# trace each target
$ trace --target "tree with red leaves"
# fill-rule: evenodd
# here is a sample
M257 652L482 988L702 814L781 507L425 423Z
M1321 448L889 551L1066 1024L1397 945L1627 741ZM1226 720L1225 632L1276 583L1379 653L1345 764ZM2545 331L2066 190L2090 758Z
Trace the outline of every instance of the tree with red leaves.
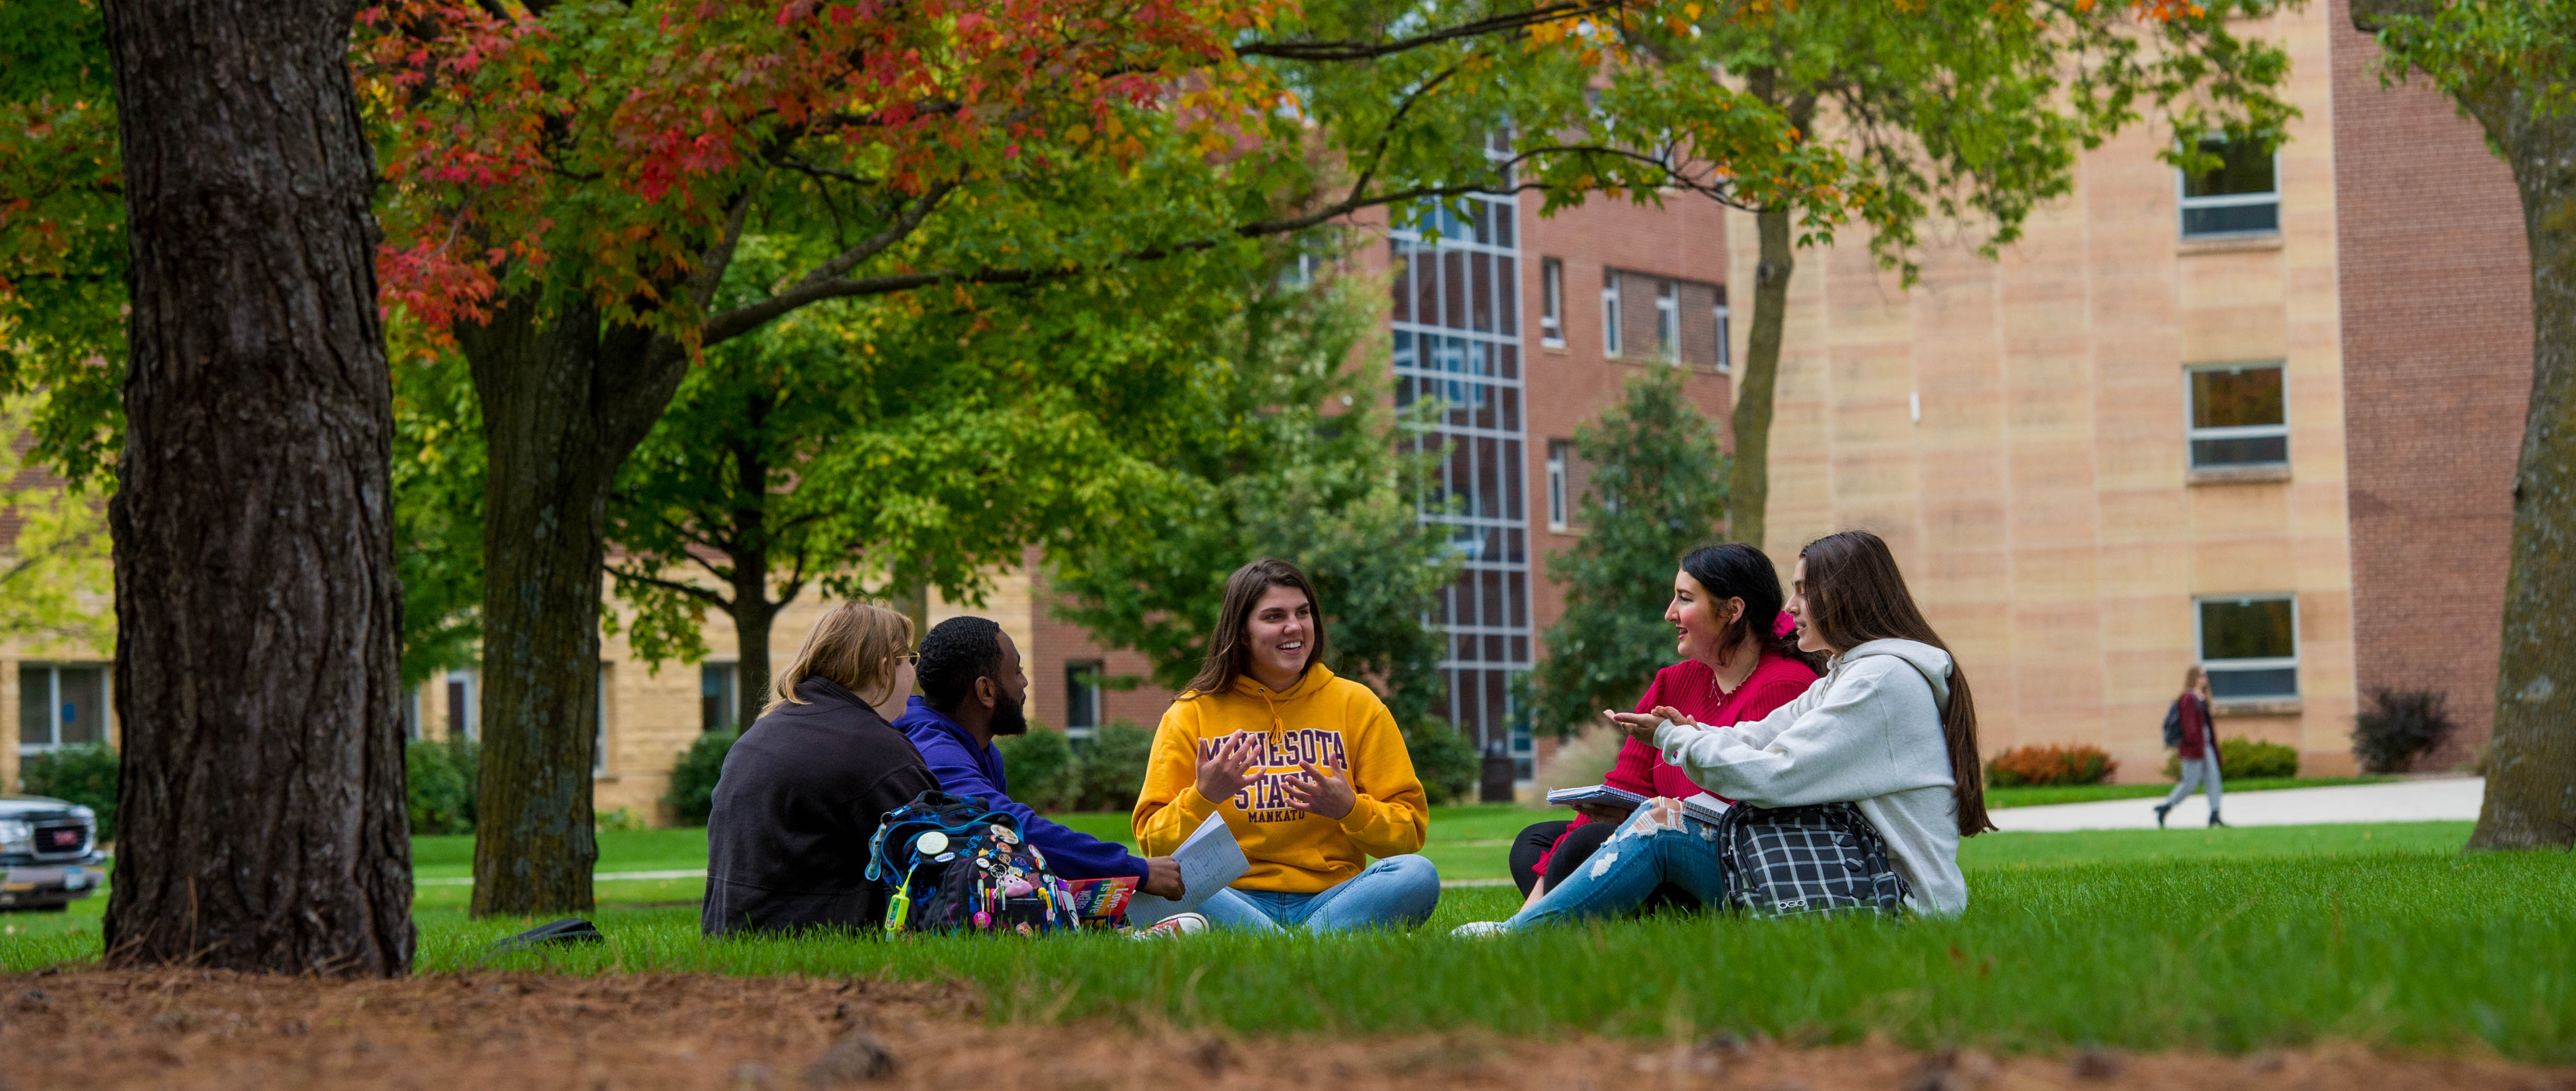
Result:
M1606 188L1643 197L1678 186L1724 196L1797 194L1830 209L1835 160L1799 150L1778 118L1704 75L1609 66L1621 24L1650 10L1611 2L1541 6L1445 24L1411 10L1303 12L1282 5L1054 0L816 3L396 4L365 13L363 79L392 134L383 267L389 304L463 353L476 377L487 444L482 740L474 910L515 915L590 905L592 779L605 501L619 465L652 426L697 354L819 300L1036 283L1328 225L1362 209L1535 187L1560 204ZM755 227L840 239L830 256L722 308L715 306L744 233Z

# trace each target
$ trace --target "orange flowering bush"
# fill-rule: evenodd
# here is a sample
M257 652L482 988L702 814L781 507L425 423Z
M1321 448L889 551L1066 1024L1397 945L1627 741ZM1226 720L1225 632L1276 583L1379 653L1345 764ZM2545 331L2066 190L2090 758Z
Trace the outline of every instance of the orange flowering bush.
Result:
M2061 746L2052 744L2019 747L1997 756L1986 765L1986 780L1989 787L2084 785L2107 782L2118 768L2118 762L2100 748L2084 744Z

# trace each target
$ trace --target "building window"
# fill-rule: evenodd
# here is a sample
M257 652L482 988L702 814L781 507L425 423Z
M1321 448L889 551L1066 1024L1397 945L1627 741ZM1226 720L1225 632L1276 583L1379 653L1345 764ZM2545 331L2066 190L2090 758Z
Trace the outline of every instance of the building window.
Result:
M2181 236L2186 239L2216 236L2274 233L2279 230L2279 195L2277 181L2277 152L2251 141L2233 141L2211 136L2200 141L2200 150L2218 156L2221 165L2205 173L2180 172Z
M1581 505L1588 482L1589 466L1580 455L1573 440L1551 439L1547 448L1547 510L1549 530L1565 532L1576 527L1575 517L1581 513Z
M1680 334L1680 310L1677 283L1670 280L1658 280L1656 303L1656 351L1659 358L1667 360L1677 360L1679 356Z
M1563 531L1568 526L1571 500L1567 490L1568 458L1569 452L1564 441L1550 441L1546 465L1548 523L1551 530Z
M1102 683L1105 665L1101 660L1070 662L1066 664L1065 730L1068 738L1085 739L1091 737L1102 721Z
M1720 300L1713 308L1715 335L1715 370L1726 371L1731 370L1731 337L1730 314L1727 304L1723 300L1723 289L1719 288Z
M1615 270L1605 268L1602 295L1602 307L1604 327L1604 353L1614 357L1622 354L1620 282L1620 274Z
M19 666L20 753L40 753L62 746L79 745L106 741L109 722L108 666L101 664L29 664Z
M460 733L468 741L479 741L477 718L479 713L479 682L476 672L469 670L451 670L447 676L447 698L448 730L451 737Z
M1563 293L1563 274L1562 261L1550 258L1542 260L1542 304L1541 323L1542 343L1549 347L1563 347L1565 343L1562 325Z
M406 688L402 696L400 711L406 740L416 741L422 738L421 715L421 696L418 687Z
M739 665L735 663L706 662L701 667L701 717L702 733L736 730L739 705Z
M2299 697L2295 597L2287 595L2264 596L2208 597L2196 601L2200 661L2209 676L2212 697L2217 700L2290 700Z
M2190 368L2186 373L2190 417L2188 433L2191 469L2250 466L2287 466L2288 459L2283 367L2279 363L2220 365Z
M608 698L611 664L601 663L597 678L596 689L596 709L594 743L594 774L604 774L608 772L608 734L607 730L609 706Z

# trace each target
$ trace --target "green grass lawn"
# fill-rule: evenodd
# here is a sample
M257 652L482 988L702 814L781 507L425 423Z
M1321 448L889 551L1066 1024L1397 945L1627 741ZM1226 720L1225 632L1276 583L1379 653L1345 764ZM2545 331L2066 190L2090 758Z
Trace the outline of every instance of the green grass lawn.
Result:
M486 959L488 944L527 922L467 919L467 886L422 886L418 903L421 969L530 968L575 972L668 971L848 975L961 980L980 985L995 1019L1091 1017L1222 1025L1249 1032L1433 1031L1477 1026L1521 1035L1581 1032L1650 1036L1720 1028L1834 1042L1878 1031L1923 1047L1967 1042L2007 1050L2100 1043L2135 1049L2206 1048L2235 1051L2332 1039L2437 1051L2490 1048L2518 1060L2576 1062L2576 860L2554 853L2460 855L2469 823L2398 824L1999 834L1969 840L1961 855L1973 891L1970 911L1957 921L1750 921L1695 915L1577 927L1471 942L1445 935L1457 922L1506 916L1518 901L1511 887L1449 889L1430 927L1410 933L1311 938L1212 936L1146 946L1114 938L703 941L695 928L700 880L601 882L595 919L611 942L592 948ZM101 897L65 914L0 914L0 968L23 969L96 957ZM1452 878L1501 874L1505 840L1538 813L1505 806L1442 810L1431 850ZM603 834L601 871L661 870L703 861L702 833ZM419 839L414 850L424 877L464 867L464 839Z

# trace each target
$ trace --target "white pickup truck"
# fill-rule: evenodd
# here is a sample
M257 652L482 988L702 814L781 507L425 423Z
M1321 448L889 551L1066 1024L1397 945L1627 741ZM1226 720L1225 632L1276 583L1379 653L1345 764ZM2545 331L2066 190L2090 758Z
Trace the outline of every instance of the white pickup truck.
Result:
M72 901L85 898L105 879L104 855L97 850L95 813L89 808L58 799L30 796L0 796L0 912L18 910L61 911Z

